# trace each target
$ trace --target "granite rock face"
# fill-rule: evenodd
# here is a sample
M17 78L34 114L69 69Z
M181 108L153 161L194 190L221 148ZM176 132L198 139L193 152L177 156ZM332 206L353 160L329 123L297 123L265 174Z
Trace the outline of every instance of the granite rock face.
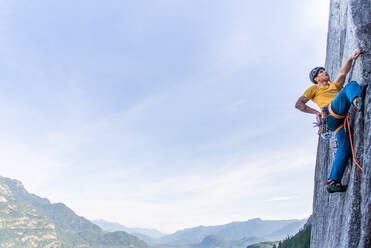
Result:
M330 7L329 25L327 47L326 67L330 74L331 78L335 78L341 66L357 47L361 47L366 52L358 58L348 76L362 85L368 85L364 103L365 108L363 112L357 113L351 112L350 116L354 147L357 161L362 165L363 171L359 169L353 161L349 160L342 183L350 185L345 193L328 194L324 184L330 171L334 156L336 141L319 139L315 175L315 187L314 191L312 225L311 248L364 248L371 247L371 88L370 84L371 68L371 0L331 0Z

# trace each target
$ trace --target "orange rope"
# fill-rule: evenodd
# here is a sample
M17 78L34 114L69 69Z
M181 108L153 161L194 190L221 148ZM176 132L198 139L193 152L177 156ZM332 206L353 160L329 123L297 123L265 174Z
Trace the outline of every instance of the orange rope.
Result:
M352 137L350 128L349 119L349 114L347 114L347 115L344 122L344 128L346 132L346 127L348 127L349 133L349 137L351 145L352 154L353 158L353 162L354 161L361 171L363 170L361 166L356 160L355 157L352 141Z

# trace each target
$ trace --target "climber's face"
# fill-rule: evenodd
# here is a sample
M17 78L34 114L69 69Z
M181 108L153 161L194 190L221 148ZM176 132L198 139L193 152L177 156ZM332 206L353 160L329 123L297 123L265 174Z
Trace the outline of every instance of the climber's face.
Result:
M330 80L329 75L326 70L322 69L320 69L317 74L317 75L314 79L317 83L318 85L318 83L327 82Z

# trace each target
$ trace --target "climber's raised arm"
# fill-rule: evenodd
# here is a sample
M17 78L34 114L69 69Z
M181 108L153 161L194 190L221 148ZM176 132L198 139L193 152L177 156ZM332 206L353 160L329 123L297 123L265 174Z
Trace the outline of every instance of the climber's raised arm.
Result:
M337 82L340 87L344 87L342 86L344 85L347 73L350 71L352 64L353 60L357 59L359 55L363 52L360 48L359 48L354 51L354 52L348 59L342 67L341 67L340 71L335 80L335 82Z

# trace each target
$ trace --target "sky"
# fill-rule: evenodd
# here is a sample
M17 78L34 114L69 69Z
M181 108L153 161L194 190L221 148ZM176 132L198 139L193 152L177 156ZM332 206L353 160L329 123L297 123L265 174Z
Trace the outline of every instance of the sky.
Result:
M236 0L230 1L183 0L129 1L106 1L0 0L0 175L21 181L29 192L45 197L54 203L63 202L78 214L91 220L103 219L131 227L154 228L166 233L201 225L217 225L259 217L265 219L299 219L309 217L312 210L313 180L318 135L312 124L314 117L294 109L295 102L311 84L307 74L313 67L324 64L325 60L328 20L329 0L299 1L295 0L267 1Z

